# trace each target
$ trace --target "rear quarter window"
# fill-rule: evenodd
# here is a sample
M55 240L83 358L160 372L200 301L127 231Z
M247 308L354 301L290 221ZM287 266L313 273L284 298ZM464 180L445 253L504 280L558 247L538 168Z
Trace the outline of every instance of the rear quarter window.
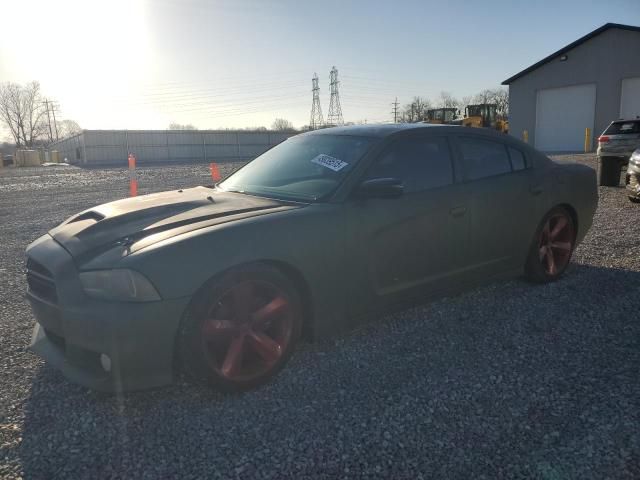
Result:
M510 147L508 148L510 159L511 159L512 169L515 171L522 170L526 168L526 163L525 158L522 152L514 148Z
M630 121L626 122L614 122L608 127L604 133L606 135L636 134L640 133L640 121Z

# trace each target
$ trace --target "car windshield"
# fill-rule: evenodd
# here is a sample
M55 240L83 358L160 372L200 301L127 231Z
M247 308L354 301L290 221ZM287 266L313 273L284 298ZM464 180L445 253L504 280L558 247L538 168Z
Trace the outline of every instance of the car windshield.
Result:
M374 139L368 137L321 134L319 135L305 135L291 138L269 150L246 165L218 186L223 190L281 199L300 201L316 201L327 197L336 189L373 143Z

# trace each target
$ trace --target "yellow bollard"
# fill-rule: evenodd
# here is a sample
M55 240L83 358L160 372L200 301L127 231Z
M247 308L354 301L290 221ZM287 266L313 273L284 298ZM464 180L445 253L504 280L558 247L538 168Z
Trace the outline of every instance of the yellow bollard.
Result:
M528 143L528 131L526 130L524 130L522 135L524 143Z
M591 151L591 129L587 127L585 130L584 150L585 154Z

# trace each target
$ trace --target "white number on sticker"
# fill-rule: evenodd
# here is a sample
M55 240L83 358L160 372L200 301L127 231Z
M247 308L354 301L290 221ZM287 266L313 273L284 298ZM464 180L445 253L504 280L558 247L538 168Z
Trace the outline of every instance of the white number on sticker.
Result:
M330 169L336 172L340 170L348 165L348 163L325 154L321 154L311 159L311 162L325 167Z

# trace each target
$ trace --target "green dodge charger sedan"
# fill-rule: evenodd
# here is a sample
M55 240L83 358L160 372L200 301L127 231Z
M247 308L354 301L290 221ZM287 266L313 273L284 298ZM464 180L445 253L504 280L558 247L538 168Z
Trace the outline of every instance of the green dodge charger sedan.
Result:
M170 383L179 371L225 391L250 389L269 380L284 366L300 340L325 337L347 329L383 311L502 278L524 275L533 282L552 282L564 274L574 249L590 228L597 203L596 172L583 165L555 162L515 138L488 130L445 125L397 124L332 128L297 135L266 152L217 185L172 191L115 201L78 213L27 247L28 296L37 321L31 348L73 381L98 390L118 391L147 388Z

